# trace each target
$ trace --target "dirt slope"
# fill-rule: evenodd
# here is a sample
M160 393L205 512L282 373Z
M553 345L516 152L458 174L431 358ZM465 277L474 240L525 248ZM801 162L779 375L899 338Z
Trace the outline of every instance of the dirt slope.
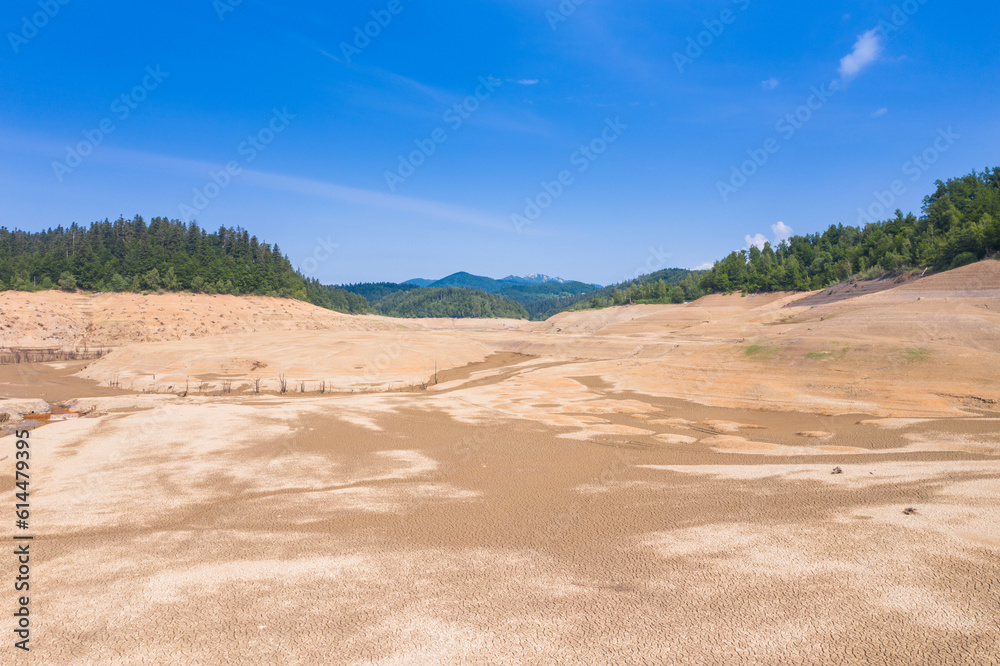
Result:
M385 320L373 317L352 317L313 306L307 303L289 299L177 293L163 294L104 293L95 295L54 291L31 293L7 291L0 293L0 347L116 347L134 343L197 338L222 334L306 330L386 330L394 325Z

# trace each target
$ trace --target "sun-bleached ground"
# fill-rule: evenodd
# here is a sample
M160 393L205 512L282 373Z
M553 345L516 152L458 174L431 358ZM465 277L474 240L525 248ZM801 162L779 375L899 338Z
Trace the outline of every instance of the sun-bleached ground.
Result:
M35 426L32 441L33 651L16 664L318 664L677 663L992 664L1000 650L1000 410L997 406L1000 276L995 261L854 298L796 307L803 295L717 296L684 306L638 306L560 315L546 322L407 321L337 315L271 299L232 303L256 328L181 335L211 304L216 321L229 321L218 297L128 296L109 305L146 316L162 305L165 313L147 341L106 339L115 351L98 361L0 368L0 410L15 420L58 400L86 417ZM39 313L44 327L91 296L55 294ZM0 490L11 497L13 437L0 439ZM112 330L92 313L74 321L72 330ZM6 309L24 295L0 294ZM0 576L11 579L10 558L4 558ZM278 393L279 374L290 382L287 394Z

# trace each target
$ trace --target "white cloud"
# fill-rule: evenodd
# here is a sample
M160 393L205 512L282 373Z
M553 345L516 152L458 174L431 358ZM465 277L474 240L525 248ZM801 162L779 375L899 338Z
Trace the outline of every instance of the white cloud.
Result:
M695 267L690 270L698 270L696 271L704 270L708 270L714 267L714 262L708 262Z
M772 247L776 246L793 235L793 228L780 221L770 227L775 237L771 242L765 235L758 233L752 236L745 235L746 249L754 246L763 251L765 244L770 242Z
M885 107L883 107L871 113L871 117L876 118L880 117L888 113L888 109Z
M780 86L780 82L777 78L772 77L768 79L761 82L762 88L765 90L773 90Z
M780 221L771 226L772 231L774 234L775 244L779 244L784 240L786 240L793 235L793 228Z
M755 246L759 249L763 250L765 244L769 241L763 234L757 233L752 237L749 235L745 236L745 240L747 244L746 249L748 249L753 246Z
M846 83L853 79L880 57L884 47L883 34L876 28L866 32L860 36L854 46L853 51L840 60L839 74L841 82Z
M539 79L521 79L516 82L522 85L530 86L535 85L539 83Z

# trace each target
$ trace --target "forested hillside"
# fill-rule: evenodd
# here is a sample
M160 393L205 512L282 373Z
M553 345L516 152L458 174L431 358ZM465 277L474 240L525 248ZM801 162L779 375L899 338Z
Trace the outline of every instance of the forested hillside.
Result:
M479 290L454 287L435 288L429 287L405 291L398 291L376 302L375 309L381 314L393 317L409 318L428 317L463 318L503 318L526 319L529 315L521 305L504 297Z
M370 311L365 298L304 278L276 246L261 242L243 229L221 228L211 234L193 224L157 217L146 223L141 216L130 220L102 221L86 226L74 224L34 233L0 227L0 289L36 290L57 288L102 291L189 291L207 293L270 295L305 300L326 308L353 313Z
M552 281L535 283L522 278L510 277L499 280L463 272L459 272L436 281L424 281L413 280L401 284L389 283L369 283L341 285L342 289L364 296L377 311L379 301L397 292L417 289L422 286L437 288L445 287L476 290L500 295L520 304L532 319L543 318L564 309L563 304L574 304L580 295L593 292L597 286L576 281ZM421 285L417 282L427 282L429 285Z
M838 225L816 234L792 237L775 248L767 245L734 252L717 263L701 280L700 286L706 291L725 292L740 290L749 292L820 289L856 276L867 277L913 269L946 270L977 261L1000 251L1000 167L935 184L936 191L924 199L922 216L896 214L895 218L858 227Z
M491 293L497 293L501 290L502 286L499 281L488 277L475 275L465 272L458 272L436 281L426 286L433 287L456 287L470 289L475 289Z
M563 283L553 282L538 284L522 284L512 283L498 293L519 303L528 311L532 319L543 319L551 314L560 311L559 303L576 299L586 294L593 293L596 286L576 281L568 281Z
M383 298L400 291L408 291L419 288L418 285L406 283L401 284L385 282L378 283L363 283L340 285L341 289L364 297L369 303L373 305Z
M700 278L704 272L675 268L669 268L641 276L630 281L612 285L559 304L562 310L577 310L609 307L630 303L676 304L695 300L704 294L700 286Z
M335 286L321 284L317 279L305 279L306 296L305 301L327 309L350 314L365 314L373 312L367 300L363 297L346 291Z

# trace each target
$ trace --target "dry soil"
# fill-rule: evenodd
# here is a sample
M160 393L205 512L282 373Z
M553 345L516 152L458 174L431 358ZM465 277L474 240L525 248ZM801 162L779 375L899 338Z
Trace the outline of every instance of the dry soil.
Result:
M559 315L545 322L400 320L339 315L283 300L177 295L0 294L8 345L113 347L101 360L0 367L0 409L16 426L27 413L62 403L83 418L31 423L32 652L16 655L6 627L5 664L997 664L1000 639L1000 263L986 262L855 296L810 298L815 295L714 296L681 306L637 306ZM0 489L13 505L15 437L0 439ZM14 579L12 556L0 560L3 581Z

